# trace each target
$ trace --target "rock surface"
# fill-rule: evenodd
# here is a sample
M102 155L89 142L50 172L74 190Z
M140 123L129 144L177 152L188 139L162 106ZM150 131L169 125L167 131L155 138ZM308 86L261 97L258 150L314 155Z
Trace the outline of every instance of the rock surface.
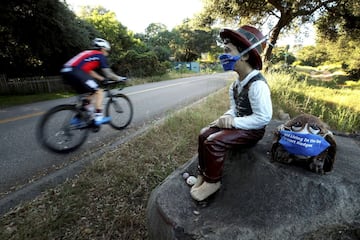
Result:
M273 132L282 122L272 121L267 128L266 134L262 140L254 147L245 151L230 152L226 160L221 189L206 201L199 203L191 199L189 187L182 176L183 172L188 172L192 175L196 175L197 157L195 157L167 177L151 194L147 208L148 231L151 239L207 240L260 239L278 240L283 239L360 239L360 142L350 138L336 136L337 147L337 155L333 171L325 175L320 175L298 166L270 162L269 152L272 142Z

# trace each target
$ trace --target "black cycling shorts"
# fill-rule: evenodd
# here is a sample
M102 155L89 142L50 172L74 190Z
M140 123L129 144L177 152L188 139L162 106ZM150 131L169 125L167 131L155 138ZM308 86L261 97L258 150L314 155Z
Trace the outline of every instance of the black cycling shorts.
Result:
M64 83L70 85L76 92L80 94L87 93L93 93L99 89L99 86L96 80L93 79L90 75L83 71L76 68L66 67L61 70L61 72Z

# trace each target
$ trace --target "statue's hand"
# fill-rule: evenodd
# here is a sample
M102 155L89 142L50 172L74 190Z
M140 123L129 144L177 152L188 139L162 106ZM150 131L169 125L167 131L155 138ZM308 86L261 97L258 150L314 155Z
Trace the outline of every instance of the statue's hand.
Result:
M234 118L230 115L225 115L221 116L217 121L219 122L217 122L217 126L220 128L233 128L234 126Z

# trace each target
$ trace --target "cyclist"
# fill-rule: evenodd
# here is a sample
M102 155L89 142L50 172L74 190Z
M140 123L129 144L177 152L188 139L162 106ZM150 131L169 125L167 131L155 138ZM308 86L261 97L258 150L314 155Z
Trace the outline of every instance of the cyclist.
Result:
M112 71L107 62L107 57L109 54L111 48L109 42L101 38L95 38L92 42L92 49L83 51L78 54L66 62L61 70L61 74L65 83L73 87L79 94L86 93L91 93L88 99L89 105L94 99L95 110L94 119L96 126L111 121L110 117L104 117L102 112L103 98L103 89L101 89L97 81L105 81L109 79L116 81L123 81L127 79L117 75ZM101 70L103 76L95 71Z

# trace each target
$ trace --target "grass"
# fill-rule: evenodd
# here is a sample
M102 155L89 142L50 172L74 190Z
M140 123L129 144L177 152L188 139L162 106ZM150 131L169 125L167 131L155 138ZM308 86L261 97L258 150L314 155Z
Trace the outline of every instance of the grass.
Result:
M19 95L4 95L0 96L0 109L13 106L42 101L57 99L62 98L66 98L72 96L74 96L74 93L69 93L66 92L62 93L55 93L39 94Z
M197 139L200 129L221 115L228 107L227 87L205 99L179 112L171 113L164 121L156 123L153 127L140 136L105 154L94 162L75 178L47 191L32 201L23 204L0 218L0 239L128 239L135 240L148 238L146 226L146 206L151 191L165 179L169 174L192 158L197 151ZM359 92L356 85L345 88L327 89L325 85L316 85L310 84L306 81L300 82L286 75L280 74L272 74L266 76L272 91L273 104L275 109L283 109L290 112L292 116L302 111L320 115L332 122L333 126L341 127L348 124L352 129L359 126L359 108L352 99L359 99Z
M358 132L360 129L360 107L357 100L360 98L360 92L359 90L360 82L348 82L344 85L339 85L334 87L332 82L328 82L314 83L314 80L308 80L299 81L289 75L279 74L274 73L268 76L269 83L271 87L273 103L277 107L289 112L291 116L295 116L301 113L308 113L319 117L331 126L331 128L339 131L352 132Z

